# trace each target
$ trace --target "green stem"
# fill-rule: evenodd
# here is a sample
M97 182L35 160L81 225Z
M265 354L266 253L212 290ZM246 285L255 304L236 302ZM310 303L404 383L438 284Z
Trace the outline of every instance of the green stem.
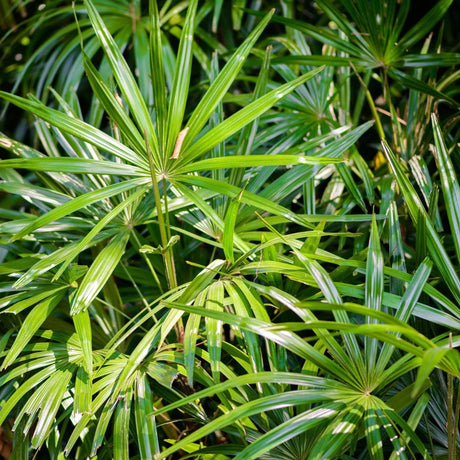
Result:
M376 124L376 128L378 133L381 140L385 139L385 135L384 132L377 109L376 110L375 104L369 91L367 87L353 64L350 61L350 64L354 71L363 89L365 95L368 102L374 119Z
M163 294L163 290L162 286L155 269L152 264L147 254L142 254L158 286L161 293ZM132 229L132 234L135 240L138 247L138 251L140 249L142 245L137 236L135 229Z
M390 85L388 79L388 75L385 69L383 76L384 84L384 93L385 97L390 113L392 121L393 133L393 141L394 145L399 147L399 151L405 158L406 154L402 141L403 135L401 130L401 126L397 116L395 108L391 99L391 94Z
M453 375L449 372L447 378L448 379L447 392L447 412L448 450L448 460L456 460L455 453L454 443L455 439L454 430L454 418L453 395L454 391L453 384ZM449 348L452 348L452 332L449 335Z
M131 275L130 271L127 269L125 265L121 264L121 266L123 269L125 273L133 285L141 300L144 305L145 308L151 311L152 311L151 307L142 293L134 279ZM156 323L157 319L153 313L152 318L153 318ZM153 272L155 277L158 279L154 270ZM160 286L160 290L161 290L161 286L159 285Z
M155 202L156 207L162 247L167 249L163 252L163 257L165 265L166 277L169 289L173 289L177 287L177 283L174 263L173 248L168 246L168 232L165 221L161 204L161 198L156 173L150 148L146 136L145 137L149 166Z
M166 179L164 178L162 179L163 189L163 196L165 211L164 215L165 213L166 228L168 241L170 240L171 236L170 222L169 218L168 203L167 190L167 186Z

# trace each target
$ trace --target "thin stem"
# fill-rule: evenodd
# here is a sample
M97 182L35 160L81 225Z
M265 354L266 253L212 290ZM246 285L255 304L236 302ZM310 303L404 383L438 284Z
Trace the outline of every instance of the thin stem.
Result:
M171 238L171 231L170 224L168 207L167 186L166 179L163 177L162 181L163 187L164 205L165 211L165 215L167 238L169 242ZM180 317L177 322L174 327L175 327L176 334L178 342L183 342L184 328L183 321ZM173 275L174 273L174 280L175 286L168 286L171 288L177 287L177 282L174 264L173 253L173 249L172 245L166 250L171 251L170 254L172 261L174 270Z
M155 281L157 284L162 295L164 292L162 288L161 283L156 272L156 271L153 266L147 255L147 254L142 253L143 257L149 268ZM134 229L133 228L132 234L138 246L138 249L140 249L142 245L138 238L136 233Z
M173 289L177 287L177 283L174 263L173 250L172 246L168 247L168 233L165 221L161 204L161 198L156 174L152 156L146 134L144 132L146 145L153 191L157 213L158 221L160 232L161 241L164 252L162 253L165 265L166 277L169 289Z
M167 190L167 186L166 179L164 178L162 179L163 189L163 196L165 212L165 216L167 235L168 241L170 240L171 236L171 232L169 216L168 203Z
M137 284L131 275L130 271L128 270L124 264L121 264L121 266L134 287L139 296L139 297L146 308L151 311L151 307L144 296L143 295ZM161 287L155 271L153 271L155 277L161 290ZM152 316L156 323L157 319L153 314ZM150 262L149 260L148 263Z
M354 72L358 79L362 87L371 110L374 119L376 124L376 128L380 138L385 140L385 136L382 124L381 123L380 118L371 94L368 89L352 62L350 62L350 66L353 68Z
M455 440L454 431L454 422L453 395L454 391L453 384L453 375L450 373L448 373L447 400L447 419L448 441L448 460L456 460L455 450L454 445ZM452 333L449 333L449 348L452 348Z
M384 71L383 79L384 81L384 93L386 101L390 111L390 116L392 121L393 131L393 141L394 145L399 147L399 153L406 156L403 143L401 140L403 139L403 134L401 130L401 124L396 113L396 110L391 99L391 93L390 86L388 80L388 75L386 71Z

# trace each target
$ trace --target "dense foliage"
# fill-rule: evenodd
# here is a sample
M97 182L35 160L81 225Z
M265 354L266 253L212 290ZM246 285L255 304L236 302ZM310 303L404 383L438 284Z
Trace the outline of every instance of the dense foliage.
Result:
M35 458L164 459L456 459L459 444L460 310L460 187L456 173L460 160L458 27L452 0L437 0L426 9L407 0L232 1L83 0L75 3L1 2L3 37L1 44L3 57L0 186L0 418L2 443L11 440L12 454L5 446L0 454L16 460Z

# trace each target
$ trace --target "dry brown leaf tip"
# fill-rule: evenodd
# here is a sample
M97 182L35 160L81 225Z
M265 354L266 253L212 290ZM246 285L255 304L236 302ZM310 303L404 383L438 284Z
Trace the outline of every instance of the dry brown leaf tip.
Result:
M179 133L176 141L174 150L172 156L169 158L173 159L177 159L179 156L183 142L187 133L190 127L186 127L181 131Z

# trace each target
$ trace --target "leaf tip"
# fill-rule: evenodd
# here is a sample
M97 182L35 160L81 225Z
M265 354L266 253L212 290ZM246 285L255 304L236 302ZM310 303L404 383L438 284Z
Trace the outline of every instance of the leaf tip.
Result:
M177 137L173 153L170 159L176 159L178 158L181 151L182 145L187 134L189 130L189 127L185 127L184 129L180 131Z

